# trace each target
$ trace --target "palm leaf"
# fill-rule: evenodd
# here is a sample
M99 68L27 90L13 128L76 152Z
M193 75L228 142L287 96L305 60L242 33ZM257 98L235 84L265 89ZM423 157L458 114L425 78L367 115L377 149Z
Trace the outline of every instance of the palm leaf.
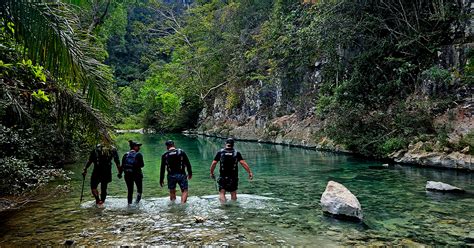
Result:
M58 118L66 117L63 112L69 113L73 113L71 116L67 115L66 119L77 119L81 121L85 125L86 129L90 131L93 130L100 134L103 142L108 143L112 143L112 139L108 130L112 127L110 124L97 109L95 109L89 104L77 93L73 91L66 87L58 86L57 90L58 112Z
M88 42L86 35L76 28L80 26L79 19L74 12L72 6L58 2L39 0L1 0L0 5L0 18L4 20L3 25L7 26L9 22L14 24L14 38L23 45L23 54L34 62L42 65L46 68L57 78L72 90L82 90L87 97L88 102L93 106L104 110L109 106L110 100L107 93L112 77L110 69L105 65L94 59L95 49Z

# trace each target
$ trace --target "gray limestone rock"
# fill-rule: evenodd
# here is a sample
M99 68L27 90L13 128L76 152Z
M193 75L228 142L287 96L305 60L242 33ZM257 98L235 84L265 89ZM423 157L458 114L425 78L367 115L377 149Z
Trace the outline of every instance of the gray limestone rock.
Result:
M431 181L427 181L426 187L426 190L435 191L454 192L464 192L464 190L460 188L444 183L440 182Z
M323 212L328 213L336 217L345 218L355 220L363 220L362 208L358 200L346 187L339 183L333 181L329 181L320 201L322 208Z

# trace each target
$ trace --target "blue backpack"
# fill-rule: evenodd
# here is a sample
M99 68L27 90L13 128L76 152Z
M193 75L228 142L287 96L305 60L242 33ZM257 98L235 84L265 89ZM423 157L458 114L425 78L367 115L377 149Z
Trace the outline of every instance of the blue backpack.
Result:
M138 153L134 151L130 151L128 152L127 152L124 165L123 166L123 171L127 173L131 173L134 172L134 168L136 163L136 156Z

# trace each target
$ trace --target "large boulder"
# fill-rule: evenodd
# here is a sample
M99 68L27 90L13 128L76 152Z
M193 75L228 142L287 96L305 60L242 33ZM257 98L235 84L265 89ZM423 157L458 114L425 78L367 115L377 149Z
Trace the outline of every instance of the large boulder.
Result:
M323 212L328 213L332 215L337 218L340 218L352 220L362 220L363 216L361 206L358 200L346 187L339 183L333 181L329 181L320 201L322 208Z
M427 181L426 188L426 190L433 191L452 192L464 192L464 190L460 188L444 183L440 182L431 181Z

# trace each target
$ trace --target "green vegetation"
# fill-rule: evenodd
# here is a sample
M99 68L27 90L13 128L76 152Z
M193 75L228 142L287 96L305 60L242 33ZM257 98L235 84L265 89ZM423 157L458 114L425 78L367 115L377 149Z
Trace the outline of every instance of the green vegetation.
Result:
M296 113L299 118L315 115L325 125L317 137L325 137L351 150L368 156L383 157L394 151L408 147L409 141L431 137L443 146L453 148L448 138L451 128L434 125L434 117L444 113L469 92L473 76L473 50L465 51L466 60L457 67L449 68L439 62L438 53L464 35L456 28L466 17L459 2L418 0L387 1L321 0L314 4L304 4L300 1L278 0L199 0L195 1L123 0L118 1L104 0L88 1L6 0L0 2L0 124L4 132L16 136L15 140L3 139L1 144L7 150L13 145L16 152L3 154L0 165L31 178L44 166L51 167L69 160L81 146L103 140L111 142L109 130L113 125L121 129L150 128L160 131L176 131L196 127L199 114L203 109L212 110L216 96L224 101L221 111L235 115L243 111L244 89L249 86L255 87L261 110L246 110L270 120L275 117ZM472 146L470 134L460 140L460 145ZM268 135L278 135L278 128L268 126ZM27 186L21 185L7 192L17 193ZM222 126L227 133L232 127ZM48 156L53 150L56 156Z
M33 189L48 180L48 170L74 160L75 154L82 144L91 143L101 139L107 142L113 141L108 132L110 125L99 111L106 111L111 102L110 89L113 76L109 68L96 57L102 50L91 42L92 36L80 26L81 19L73 13L79 8L70 4L44 1L8 0L0 2L0 88L0 144L2 148L0 163L1 172L0 185L1 192L5 194L19 194L26 190Z
M174 94L181 101L169 100L181 104L174 109L184 112L197 114L202 107L211 106L215 96L224 95L226 111L240 108L242 97L241 89L246 86L261 84L263 89L268 88L269 95L260 94L264 110L259 115L279 116L296 112L303 116L315 106L318 117L327 124L324 130L325 135L351 150L368 156L383 157L396 150L407 147L409 141L421 135L437 135L437 129L433 123L433 117L453 106L454 97L470 76L468 61L465 73L445 69L437 64L437 53L445 46L453 43L458 34L449 27L463 21L460 4L421 0L413 1L386 1L382 2L341 0L335 1L320 1L313 5L305 5L298 1L255 1L249 0L215 1L198 1L185 11L175 11L168 6L157 4L152 9L166 19L158 28L163 35L156 40L162 52L163 60L151 67L152 87ZM178 120L183 117L191 115L167 114L163 109L165 99L158 98L152 108L145 108L145 123L164 129L189 127L190 122ZM278 81L282 90L281 102L278 109L272 109L274 98L272 88ZM151 112L160 119L170 119L182 124L171 125L149 118ZM320 80L312 78L315 70L321 75Z

